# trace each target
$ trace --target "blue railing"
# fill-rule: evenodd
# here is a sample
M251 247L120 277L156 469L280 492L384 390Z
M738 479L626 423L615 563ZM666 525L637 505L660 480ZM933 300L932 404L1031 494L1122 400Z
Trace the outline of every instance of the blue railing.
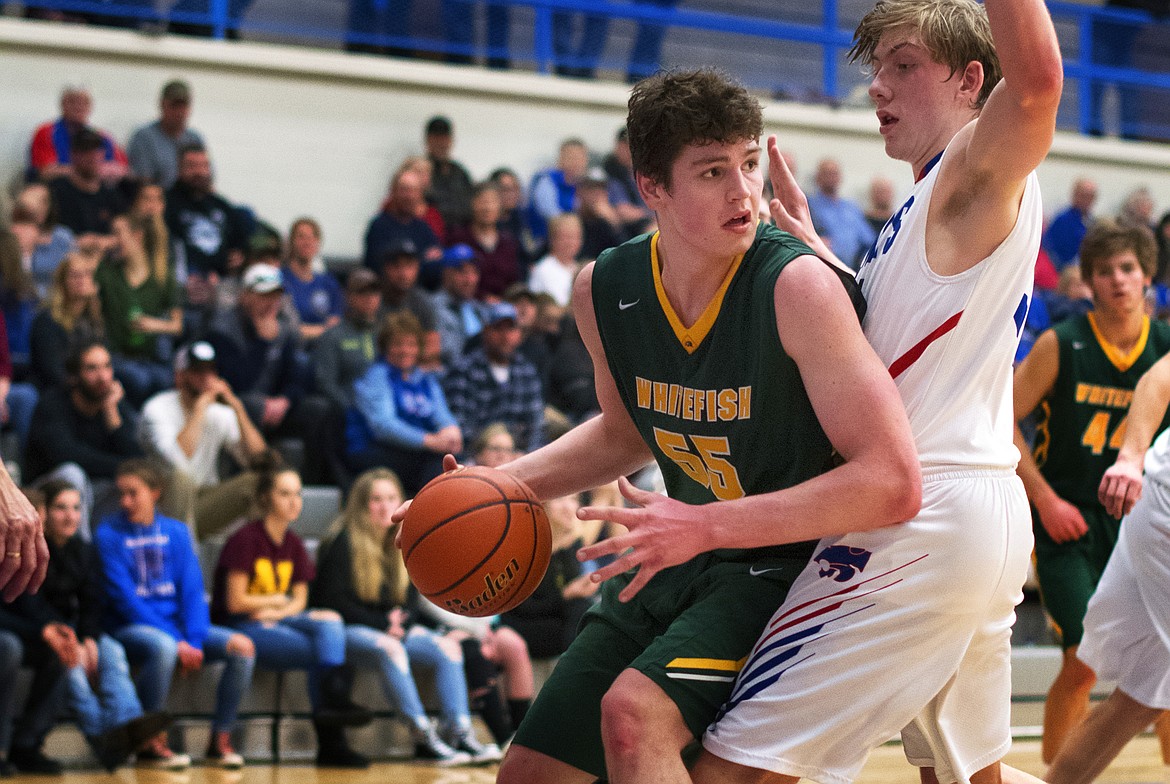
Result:
M250 13L251 0L138 0L25 0L26 9L62 12L114 24L157 26L219 38L247 35L402 55L439 56L455 62L486 62L545 73L593 74L599 67L602 79L615 70L620 78L628 65L603 56L607 32L634 38L644 30L672 31L665 65L699 65L715 59L752 88L790 93L777 85L798 84L798 97L836 103L855 97L862 80L858 69L845 62L854 24L870 5L869 0L828 0L802 5L799 0L741 0L733 5L741 14L707 9L730 6L710 0L627 0L430 0L430 8L439 10L430 35L410 29L411 16L400 12L404 0L287 0L287 10L278 15ZM1170 139L1170 24L1158 23L1142 12L1089 6L1055 0L1048 4L1060 34L1066 74L1066 92L1059 122L1062 128L1088 133L1119 131L1125 136ZM595 50L585 55L567 51L559 37L574 17L590 17L597 22L580 47ZM474 43L474 21L486 16L487 40L482 46ZM1119 106L1118 118L1101 117L1111 100ZM1144 36L1153 46L1135 46Z

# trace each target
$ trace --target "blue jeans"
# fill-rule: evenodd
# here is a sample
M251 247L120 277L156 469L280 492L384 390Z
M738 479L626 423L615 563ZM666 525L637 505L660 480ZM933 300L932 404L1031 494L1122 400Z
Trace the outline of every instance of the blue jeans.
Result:
M108 635L103 634L97 639L98 652L97 689L96 695L82 664L69 670L67 693L67 702L76 715L79 726L85 735L92 737L142 715L143 711L134 687L125 651L122 645Z
M1092 24L1092 57L1094 64L1120 68L1129 68L1132 64L1133 45L1142 30L1141 24L1097 17ZM1140 135L1140 87L1117 85L1120 119L1120 133L1124 138ZM1105 127L1102 112L1105 94L1108 84L1095 79L1091 86L1091 133L1101 134Z
M345 664L346 637L344 624L339 620L314 620L307 612L283 619L275 624L247 621L236 624L235 628L253 641L256 651L257 664L264 669L273 670L307 669L310 702L314 712L320 708L320 676L322 671Z
M441 650L434 632L418 628L411 631L403 642L407 661L400 667L379 643L388 638L386 634L370 627L348 624L345 628L347 649L351 663L360 667L374 669L379 673L387 700L398 707L399 711L418 725L427 718L410 671L409 662L421 665L433 672L443 720L453 726L467 726L470 722L467 687L461 662L451 660Z
M592 77L605 46L609 22L609 18L604 16L563 11L557 11L552 14L552 28L554 59L558 72L572 75ZM576 20L578 16L582 17L582 27L579 39L576 34Z
M149 711L159 711L163 709L178 661L177 641L169 634L155 627L143 624L132 624L121 628L113 635L125 646L129 659L139 668L136 684L143 707ZM212 624L203 645L204 662L224 662L226 666L219 679L215 712L212 724L213 731L230 731L236 726L240 704L250 687L255 661L252 657L229 652L227 646L233 630Z
M29 383L19 382L11 385L6 400L9 412L9 421L16 434L22 458L27 444L27 439L33 415L39 396L36 387Z

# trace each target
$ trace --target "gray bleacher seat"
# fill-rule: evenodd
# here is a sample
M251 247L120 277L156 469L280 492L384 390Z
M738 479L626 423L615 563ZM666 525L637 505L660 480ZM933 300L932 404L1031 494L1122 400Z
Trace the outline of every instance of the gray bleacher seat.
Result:
M324 485L320 486L308 485L303 488L302 496L304 503L302 513L292 525L292 530L305 540L314 539L319 540L324 538L331 523L339 514L341 507L341 491L337 487Z

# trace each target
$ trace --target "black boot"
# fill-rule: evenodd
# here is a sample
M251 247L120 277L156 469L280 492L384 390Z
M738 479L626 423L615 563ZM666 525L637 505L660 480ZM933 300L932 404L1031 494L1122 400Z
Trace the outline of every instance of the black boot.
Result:
M373 713L368 709L353 702L349 696L352 679L352 674L348 667L342 666L322 671L320 678L320 706L314 716L314 721L324 725L339 727L345 726L352 727L365 726L373 720Z
M110 729L95 737L87 738L102 767L111 773L119 767L146 742L168 728L172 722L170 715L163 712L145 714Z
M315 719L314 726L318 740L318 750L315 764L319 767L328 767L358 769L368 768L370 763L366 757L352 750L348 745L342 727L337 725L324 724Z

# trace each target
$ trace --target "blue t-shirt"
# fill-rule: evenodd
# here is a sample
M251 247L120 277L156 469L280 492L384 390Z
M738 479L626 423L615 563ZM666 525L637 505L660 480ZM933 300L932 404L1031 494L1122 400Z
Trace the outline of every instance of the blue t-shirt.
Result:
M331 316L341 316L344 308L344 299L340 285L332 275L325 273L316 273L310 281L306 282L302 280L288 268L284 268L282 272L283 284L302 322L309 325L321 325Z

